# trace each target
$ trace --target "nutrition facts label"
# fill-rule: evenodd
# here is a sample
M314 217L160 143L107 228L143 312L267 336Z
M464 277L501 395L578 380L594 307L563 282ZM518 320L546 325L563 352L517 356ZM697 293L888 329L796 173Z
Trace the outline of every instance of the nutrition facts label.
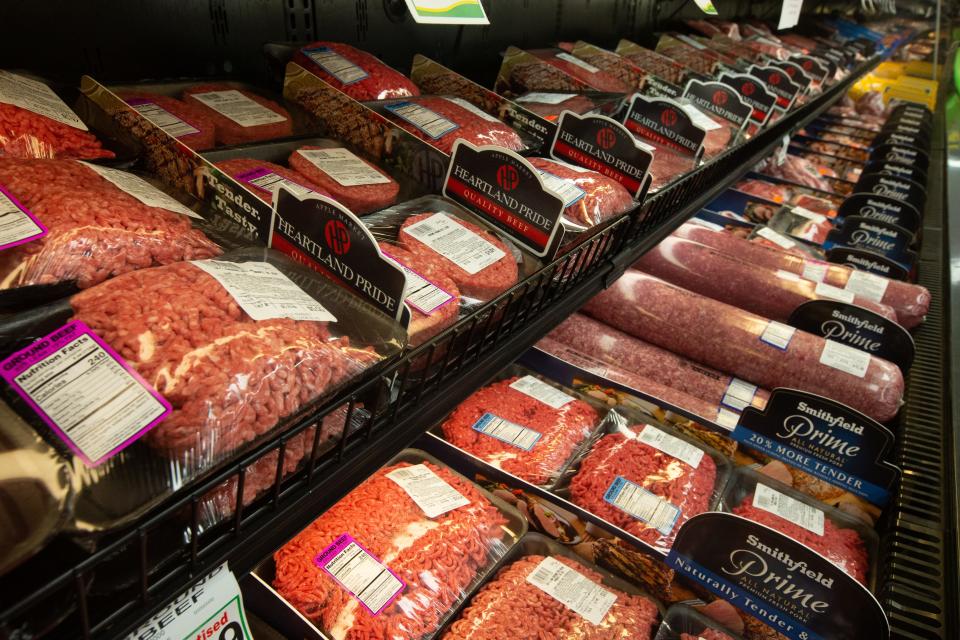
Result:
M190 94L207 106L240 125L246 127L277 123L285 121L287 117L260 104L237 90L225 90Z
M267 169L256 169L237 176L238 179L262 190L271 193L276 197L279 187L283 186L292 192L301 196L314 193L314 191L306 187L272 172Z
M162 208L190 217L203 219L202 217L174 198L155 187L145 180L134 174L85 162L85 165L118 188L147 206Z
M85 323L74 321L4 360L0 365L0 374L50 428L56 432L87 464L95 466L123 448L160 422L171 410L169 403L137 374L104 342Z
M604 500L635 518L650 525L664 535L669 535L680 515L680 509L671 503L621 476L617 476L604 495Z
M559 196L563 202L564 209L569 207L585 197L585 191L581 189L571 180L561 178L544 170L536 169L546 188Z
M409 496L424 512L428 518L434 518L460 507L470 504L470 501L436 474L424 464L419 464L397 469L385 475L403 489Z
M334 51L326 47L310 48L302 50L310 59L343 84L349 85L367 78L368 74L360 67Z
M617 598L615 594L605 589L574 569L552 557L545 557L526 578L526 581L549 595L594 625L600 625Z
M513 389L525 394L555 409L559 409L574 400L575 398L531 375L527 375L518 379L509 385L511 389Z
M403 229L403 233L407 234L426 245L472 275L495 263L506 255L502 250L444 214L437 213Z
M383 252L385 256L403 270L407 278L407 288L404 300L409 306L426 315L430 315L440 308L454 299L453 295L436 285L402 263L390 254Z
M405 585L393 572L362 547L348 534L343 534L329 547L320 553L314 560L315 564L325 571L364 606L372 615L377 615L400 594Z
M13 105L41 115L66 125L85 131L89 129L84 123L60 98L50 87L43 83L8 71L0 70L0 102Z
M321 171L328 175L342 186L355 186L390 183L390 179L385 176L350 151L344 148L331 148L329 149L319 149L301 150L297 152Z
M754 491L753 506L765 510L802 527L820 536L824 535L824 515L822 511L784 494L759 482Z
M761 341L782 350L786 350L796 331L796 328L774 321L769 321L763 332L760 336Z
M437 139L459 128L457 124L429 109L412 102L403 102L388 105L384 108L412 124L433 139Z
M19 245L45 236L48 232L45 226L29 211L18 203L4 188L0 185L0 250Z
M486 413L471 427L475 430L504 442L513 446L527 451L531 450L543 434L490 413Z
M177 138L188 135L199 133L198 129L180 119L176 116L154 103L143 100L132 100L128 102L134 109L154 124L170 135Z
M638 440L664 453L680 460L694 468L698 467L704 455L703 450L683 440L650 425L646 425L639 434Z

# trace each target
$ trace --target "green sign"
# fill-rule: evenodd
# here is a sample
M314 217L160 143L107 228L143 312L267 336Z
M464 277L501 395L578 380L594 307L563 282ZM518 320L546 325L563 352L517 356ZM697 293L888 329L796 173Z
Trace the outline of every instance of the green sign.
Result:
M407 7L416 22L424 24L459 24L488 25L489 21L480 0L406 0Z

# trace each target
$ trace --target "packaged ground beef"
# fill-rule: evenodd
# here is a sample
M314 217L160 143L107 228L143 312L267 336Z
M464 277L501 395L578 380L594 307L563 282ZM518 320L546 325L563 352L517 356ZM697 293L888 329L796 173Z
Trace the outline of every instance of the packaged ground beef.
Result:
M489 464L508 472L532 484L550 487L556 483L576 452L599 426L602 415L595 406L573 391L547 381L522 368L515 367L508 370L505 377L478 390L461 403L441 424L440 431L447 441Z
M735 640L731 631L727 631L716 621L700 613L692 607L685 604L676 604L669 608L654 640ZM734 609L733 616L740 622ZM742 622L739 626L742 628Z
M334 196L299 172L268 161L252 158L240 157L216 162L215 166L229 175L252 191L257 197L268 203L272 203L280 186L284 186L301 196L311 193L330 197Z
M522 535L524 526L517 512L456 473L420 453L410 449L362 483L274 554L275 569L272 583L278 594L333 640L355 640L379 638L432 638L466 597Z
M178 201L133 174L70 160L21 159L0 157L0 200L13 221L5 227L6 236L0 245L0 280L0 291L35 285L74 283L76 287L85 288L129 271L186 260L209 258L220 253L220 248L193 225L188 214L195 215Z
M201 109L215 125L217 143L228 145L275 138L292 135L293 129L291 116L283 106L254 92L225 83L212 83L192 86L184 90L182 96L184 101Z
M575 56L568 52L556 49L535 49L526 51L538 58L598 91L626 94L633 90L630 85L613 75L602 70Z
M145 118L195 151L208 150L216 145L216 134L214 122L203 108L197 105L188 103L172 97L156 93L125 91L118 93L119 97Z
M719 454L662 426L633 423L619 409L609 412L604 421L604 433L578 464L568 488L571 501L665 553L669 550L680 526L690 517L714 508L718 501L730 467Z
M372 54L342 43L323 41L309 43L294 55L294 61L356 100L365 101L399 98L420 95L417 86L407 77L385 64Z
M528 92L515 98L514 101L529 110L551 121L557 120L563 111L570 111L581 115L592 111L598 108L598 104L589 97L573 93Z
M564 220L575 228L585 229L601 223L627 211L635 204L630 194L620 183L599 173L560 161L536 157L532 157L527 160L538 170L546 187L554 191L563 198L565 206L564 213Z
M526 147L517 131L463 99L450 97L430 96L419 96L406 101L384 104L384 113L399 126L444 152L451 153L455 140L462 139L475 145L494 145L517 151Z
M383 170L342 146L308 145L299 148L289 156L288 162L289 166L329 193L331 197L359 216L387 207L395 202L400 188L398 182Z

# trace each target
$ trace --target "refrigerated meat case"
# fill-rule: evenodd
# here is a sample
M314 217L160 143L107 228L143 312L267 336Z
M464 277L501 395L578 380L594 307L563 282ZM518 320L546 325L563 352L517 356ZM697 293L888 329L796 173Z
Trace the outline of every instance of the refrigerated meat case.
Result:
M107 537L86 550L55 542L21 570L1 580L0 633L16 639L43 631L46 638L121 638L212 569L226 561L239 578L441 418L596 293L615 281L633 262L778 147L785 138L819 116L880 60L874 55L846 78L743 144L718 156L644 201L639 207L420 347L405 354L374 379L358 382L325 403L318 411L178 493L123 534ZM960 325L953 321L960 293L960 235L949 230L960 227L960 151L956 121L946 123L944 103L951 91L943 90L935 114L919 280L933 295L928 319L914 334L917 350L900 419L895 460L904 476L879 526L882 545L877 595L888 614L895 638L946 638L957 637L957 427L960 384L956 378ZM308 41L345 27L361 47L376 41L396 58L424 50L490 86L490 70L501 43L545 45L565 37L582 36L608 42L675 18L684 3L615 2L603 21L595 18L596 2L542 2L531 9L555 20L551 34L541 25L520 32L515 20L496 37L490 36L512 19L505 2L489 3L491 26L478 28L411 26L400 2L331 2L235 3L220 1L202 5L210 32L198 36L192 23L183 39L207 42L191 60L171 41L176 54L166 61L151 45L143 44L146 74L196 74L197 58L205 58L208 73L230 64L251 71L266 29L279 38ZM112 61L117 46L138 47L121 23L130 6L100 16L106 25L127 34L118 43L106 40L83 46L83 55L67 59L48 48L21 66L64 75L93 69L125 77L142 72L135 55ZM344 436L333 450L319 455L319 429L306 466L286 477L281 465L287 443L346 401L351 416L362 408L372 417ZM230 522L205 531L200 526L199 506L205 493L236 477L237 499ZM275 484L269 494L246 507L241 500L247 468L272 452L279 452ZM156 20L174 22L167 3L146 3ZM952 65L941 66L941 88L954 87ZM74 2L63 15L77 13L76 30L90 20ZM758 16L772 17L779 3L754 4ZM240 39L252 44L230 61L223 50L237 51ZM391 29L400 26L415 38L390 37ZM9 51L13 61L39 45ZM949 150L946 144L948 125L955 134ZM25 19L43 4L23 8Z

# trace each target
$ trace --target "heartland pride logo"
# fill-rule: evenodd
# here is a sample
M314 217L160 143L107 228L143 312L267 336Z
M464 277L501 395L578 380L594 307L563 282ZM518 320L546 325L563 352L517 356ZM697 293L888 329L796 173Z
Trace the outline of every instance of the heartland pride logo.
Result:
M781 76L777 74L770 74L767 80L768 80L769 84L776 86L781 83Z
M729 97L727 93L721 90L716 90L712 95L712 101L715 105L719 106L723 106L727 104Z
M324 237L329 248L337 255L345 255L350 251L351 245L351 240L349 230L344 223L338 220L329 220L324 227Z
M741 85L740 91L742 95L747 96L752 96L756 91L756 85L751 82L746 82Z
M670 109L664 109L660 115L660 121L664 126L668 127L672 127L676 125L678 118L676 112Z
M597 146L604 150L610 150L615 145L617 140L615 132L610 127L605 127L598 130L596 137Z
M496 183L505 191L511 191L518 187L520 181L519 174L516 167L507 164L503 164L496 170Z

